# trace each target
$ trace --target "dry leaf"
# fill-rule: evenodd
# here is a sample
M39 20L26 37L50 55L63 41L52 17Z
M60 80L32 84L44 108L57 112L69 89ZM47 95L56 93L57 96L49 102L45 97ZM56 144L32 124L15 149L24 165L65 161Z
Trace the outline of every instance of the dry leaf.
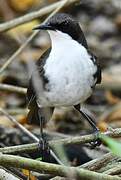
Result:
M97 125L101 132L105 132L107 130L108 126L108 124L106 122L102 121L100 121L100 123L99 121Z
M37 180L37 178L33 175L32 174L29 170L25 169L22 169L23 174L26 176L28 176L28 179L31 180Z

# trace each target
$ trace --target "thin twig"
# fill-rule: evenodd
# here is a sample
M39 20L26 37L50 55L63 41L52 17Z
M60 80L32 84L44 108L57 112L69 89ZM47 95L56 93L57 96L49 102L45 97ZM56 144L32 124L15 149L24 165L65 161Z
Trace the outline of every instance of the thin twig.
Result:
M53 148L54 145L54 147L59 143L66 145L79 144L89 143L95 140L97 136L96 136L93 134L89 135L88 135L76 137L67 138L56 140L49 141L49 146ZM38 143L32 143L34 144L19 145L10 147L0 148L0 152L5 153L20 153L24 152L28 153L26 152L36 151L38 148ZM101 135L109 135L111 137L121 137L121 128L117 128L117 129L114 130L116 131L109 131L105 133L101 133Z
M0 83L0 90L4 90L10 92L12 92L13 94L13 92L22 94L26 94L27 89L25 88L16 86L5 84Z
M38 142L38 138L34 135L31 133L29 132L31 131L29 131L23 126L18 122L17 123L16 119L9 115L6 111L1 108L0 107L0 112L3 114L12 122L23 132L27 135L32 139L37 142Z
M114 180L114 177L109 175L104 174L91 171L83 169L76 167L69 167L60 165L50 164L52 163L47 163L22 157L10 155L6 155L0 154L0 165L5 166L9 166L19 168L26 169L34 171L41 173L45 173L55 175L67 177L69 174L69 173L73 174L72 179L77 179L82 178L86 180L98 179L99 180ZM115 180L117 180L121 179L117 176L115 176Z

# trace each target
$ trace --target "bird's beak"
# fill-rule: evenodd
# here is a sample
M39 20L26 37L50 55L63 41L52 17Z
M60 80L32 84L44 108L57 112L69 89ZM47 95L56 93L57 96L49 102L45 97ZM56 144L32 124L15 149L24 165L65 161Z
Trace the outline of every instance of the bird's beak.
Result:
M47 24L42 24L40 25L39 25L33 28L33 30L55 30L55 28Z

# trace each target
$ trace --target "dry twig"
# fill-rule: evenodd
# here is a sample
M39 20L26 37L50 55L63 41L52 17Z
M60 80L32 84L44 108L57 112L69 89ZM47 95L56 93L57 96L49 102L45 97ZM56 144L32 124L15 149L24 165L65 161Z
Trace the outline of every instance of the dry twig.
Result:
M17 123L16 119L9 115L6 111L1 108L0 107L0 112L3 114L12 122L23 132L32 139L37 142L38 142L38 138L35 136L23 126L18 122Z
M99 158L95 159L80 166L82 168L83 168L93 171L99 171L101 168L106 166L108 162L115 160L113 159L118 159L120 158L111 153L108 153L103 156Z
M76 137L72 137L56 140L49 141L49 146L53 148L53 146L55 147L56 145L60 143L64 145L76 144L80 144L89 143L95 140L96 140L97 136L98 135L90 134L92 135L88 135ZM38 149L38 143L34 143L32 144L20 145L16 146L1 148L0 147L0 152L5 153L9 153L9 154L11 153L15 154L14 153L30 152L35 151ZM121 137L121 128L118 128L113 131L108 131L104 133L100 133L103 135L109 135L111 137Z
M14 86L12 85L4 84L0 83L0 90L4 90L10 92L12 92L13 94L13 92L22 94L26 94L26 90L27 92L26 88Z
M0 165L5 166L9 166L13 167L26 169L42 173L47 173L49 174L61 176L68 177L71 172L72 177L71 175L72 180L73 179L84 178L86 180L92 180L96 179L101 180L114 180L114 177L109 175L104 174L91 171L76 167L70 167L59 165L57 165L49 163L42 162L35 160L34 160L27 158L10 155L6 155L0 154ZM115 180L119 180L120 178L116 176L115 175Z

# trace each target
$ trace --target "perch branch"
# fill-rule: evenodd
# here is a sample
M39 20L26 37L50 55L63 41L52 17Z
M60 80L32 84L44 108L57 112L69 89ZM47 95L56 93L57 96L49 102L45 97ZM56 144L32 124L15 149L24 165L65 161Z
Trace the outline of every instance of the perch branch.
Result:
M97 136L93 134L89 135L87 135L83 136L67 138L56 140L49 141L49 146L53 148L53 146L54 146L59 143L66 145L73 144L80 144L89 143L93 141L97 138ZM0 152L5 153L20 153L25 152L36 151L38 148L38 143L31 143L33 144L29 144L16 146L1 148L0 147ZM103 135L109 135L111 137L121 137L121 128L118 128L112 131L108 131L104 133L100 133Z
M96 179L101 180L114 180L114 177L112 176L100 173L94 172L80 168L74 167L69 167L60 165L50 164L52 163L39 162L41 161L34 160L27 158L10 155L6 155L0 154L0 165L5 166L9 166L13 167L26 169L42 173L46 173L49 174L62 176L67 177L69 177L71 175L72 180L74 178L84 178L88 180ZM115 180L119 180L120 178L116 176L115 175Z

